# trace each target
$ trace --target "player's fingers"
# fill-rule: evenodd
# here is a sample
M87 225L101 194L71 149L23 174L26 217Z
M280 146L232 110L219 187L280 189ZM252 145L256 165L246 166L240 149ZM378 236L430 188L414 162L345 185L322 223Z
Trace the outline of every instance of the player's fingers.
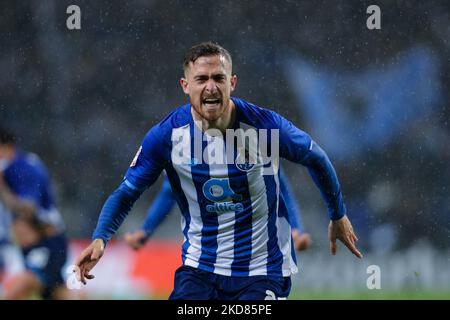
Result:
M88 280L91 280L95 278L95 276L91 274L90 275L91 268L87 266L86 266L83 271L83 275L84 279L83 283L86 284L87 284L86 278Z
M362 258L363 257L361 253L357 249L353 243L348 242L344 242L344 243L347 247L353 254L359 258Z
M82 282L85 286L86 282L86 281L84 277L85 272L85 268L83 264L82 266L81 264L79 272L79 276L78 281Z
M81 281L81 271L80 266L75 266L73 270L73 271L75 274L77 281Z
M82 263L85 258L85 256L83 254L83 253L79 255L75 261L75 263L74 264L79 267L80 267Z
M135 245L135 243L134 239L131 238L126 240L127 244L127 245L133 249L134 249Z
M353 236L352 235L348 235L350 236L347 236L347 242L353 245L354 247L355 243L355 240Z
M99 260L101 255L101 251L97 249L94 249L90 257L91 259L91 260L95 261Z
M74 272L75 270L77 280L83 282L84 267L85 269L84 263L80 263L80 264L76 266Z
M330 250L332 255L336 255L337 247L336 242L335 240L331 240L330 243Z
M88 262L89 258L91 254L92 250L90 247L89 247L82 251L82 252L78 257L76 261L75 260L75 265L79 266L79 267L83 264L87 262Z

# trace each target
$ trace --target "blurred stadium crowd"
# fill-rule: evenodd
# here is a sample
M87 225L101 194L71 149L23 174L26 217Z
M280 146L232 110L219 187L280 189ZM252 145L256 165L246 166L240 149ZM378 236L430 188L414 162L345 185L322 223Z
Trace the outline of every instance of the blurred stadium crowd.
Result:
M67 224L69 236L79 238L90 237L105 198L120 182L146 131L173 108L186 102L178 83L184 51L192 45L205 40L217 41L231 52L239 82L236 95L276 110L316 138L329 153L339 175L348 209L364 250L390 251L405 248L422 239L439 248L450 248L450 126L450 60L450 6L448 1L376 1L382 11L382 29L370 31L366 27L366 4L361 1L213 1L98 1L50 1L8 1L2 4L0 23L0 121L17 133L21 147L38 153L50 169L57 188L57 201ZM324 241L327 216L318 192L302 168L285 163L303 211L305 228ZM70 31L66 27L66 7L74 3L80 6L82 14L81 30ZM147 206L156 190L154 186L143 200ZM138 225L144 211L129 218ZM179 235L179 223L165 236Z

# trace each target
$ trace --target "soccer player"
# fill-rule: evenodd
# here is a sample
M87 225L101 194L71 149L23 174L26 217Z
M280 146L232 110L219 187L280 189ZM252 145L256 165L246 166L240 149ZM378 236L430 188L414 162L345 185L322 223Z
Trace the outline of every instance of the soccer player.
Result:
M142 227L136 231L125 234L124 239L130 247L136 250L140 249L164 220L174 207L176 201L171 189L169 181L165 174L163 184L160 191L153 202L148 211ZM282 169L280 171L280 191L285 200L288 219L292 229L291 232L294 244L294 250L299 251L306 250L311 244L311 236L303 231L300 215L300 210L297 203L293 197L291 187Z
M298 271L292 257L290 225L280 208L286 205L280 193L277 155L307 167L327 205L330 219L329 234L331 254L336 254L336 239L341 240L355 256L362 257L355 245L357 238L348 218L336 173L327 155L309 135L275 112L230 95L237 85L237 76L232 74L232 60L227 50L213 43L200 43L187 51L184 61L184 77L179 80L184 93L189 95L190 103L177 108L147 133L120 186L107 200L102 209L93 237L93 241L77 258L77 276L82 283L94 278L90 272L102 256L107 243L122 223L133 204L147 187L153 184L164 169L167 173L173 193L182 213L182 230L184 237L182 248L182 266L176 271L174 287L170 299L208 299L235 300L284 299L290 294L291 274ZM244 130L250 137L241 141ZM226 161L217 161L226 156Z
M2 209L0 214L5 222L3 228L11 227L14 240L21 250L24 260L25 270L14 278L11 287L5 292L4 299L25 299L36 293L45 299L65 299L69 296L62 277L62 269L66 261L67 249L67 243L64 233L64 227L62 219L54 204L50 182L46 168L36 155L22 151L16 146L15 136L0 127L0 201ZM8 240L4 230L3 230L4 240Z

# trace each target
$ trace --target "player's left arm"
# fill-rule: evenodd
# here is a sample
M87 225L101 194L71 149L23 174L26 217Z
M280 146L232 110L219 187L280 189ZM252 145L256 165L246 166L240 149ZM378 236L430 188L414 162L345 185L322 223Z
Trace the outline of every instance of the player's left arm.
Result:
M146 233L147 238L151 236L154 232L165 219L172 209L176 202L168 179L165 177L162 187L160 192L149 209L145 220L143 224L141 229Z
M317 143L313 141L309 135L296 127L289 121L278 115L277 119L280 132L280 156L306 166L313 180L319 189L323 198L327 204L330 221L329 230L330 249L333 256L336 252L336 239L339 239L355 255L360 258L362 257L355 244L357 239L352 226L346 214L346 210L339 181L335 170L330 160L325 152Z
M175 198L172 192L170 184L166 176L165 175L163 184L160 191L153 202L148 211L143 224L140 229L133 232L125 234L124 240L135 250L140 249L151 236L154 232L161 224L170 212L175 204Z
M292 229L295 229L302 233L303 233L303 229L302 224L300 218L300 210L299 206L292 193L292 188L282 168L280 168L280 191L283 196L286 205L288 216L289 222Z
M300 207L293 194L292 188L283 170L280 166L280 191L283 197L286 206L289 223L291 226L291 234L293 239L294 247L296 251L302 251L308 249L312 243L310 234L304 232L303 226L301 218L301 212Z
M362 258L362 255L356 247L357 238L350 221L346 214L346 210L340 186L336 172L326 153L313 141L311 141L311 148L301 163L307 167L310 174L315 183L319 188L323 197L327 203L330 219L329 229L330 251L335 256L337 249L336 240L338 239L357 257Z

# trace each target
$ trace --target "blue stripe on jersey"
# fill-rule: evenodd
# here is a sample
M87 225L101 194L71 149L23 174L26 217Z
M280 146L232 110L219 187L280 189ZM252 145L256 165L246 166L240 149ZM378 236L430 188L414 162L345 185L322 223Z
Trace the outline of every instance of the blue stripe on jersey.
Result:
M214 203L207 199L206 199L203 193L203 187L206 182L211 179L209 172L209 166L203 161L200 163L191 167L192 180L195 187L203 225L201 231L202 235L201 240L201 255L199 261L199 268L210 272L214 272L214 264L216 261L217 256L216 254L218 246L217 242L218 228L219 223L218 222L217 214L206 212L206 206ZM191 142L191 160L195 161L195 155L194 136L194 130L198 130L192 122L190 126ZM202 139L202 151L206 148L207 142Z
M235 164L228 164L228 172L231 189L237 194L242 195L242 200L238 201L233 200L233 202L242 204L244 208L241 212L237 211L235 214L234 239L234 259L231 268L232 273L231 276L248 276L252 252L252 227L252 214L253 212L247 177L247 175L240 171Z
M190 245L188 234L189 226L190 228L191 218L189 210L189 205L185 195L182 189L180 179L175 170L172 166L167 166L166 169L167 176L169 180L172 190L172 192L179 206L182 215L185 221L185 225L182 231L185 238L185 240L182 246L182 263L184 264L186 257L188 249Z
M264 181L266 186L266 190L267 202L269 210L268 225L268 231L269 239L267 245L268 252L267 265L267 276L282 276L282 272L283 256L279 247L278 242L277 231L277 227L276 223L278 218L277 197L276 183L275 179L273 175L264 175Z

